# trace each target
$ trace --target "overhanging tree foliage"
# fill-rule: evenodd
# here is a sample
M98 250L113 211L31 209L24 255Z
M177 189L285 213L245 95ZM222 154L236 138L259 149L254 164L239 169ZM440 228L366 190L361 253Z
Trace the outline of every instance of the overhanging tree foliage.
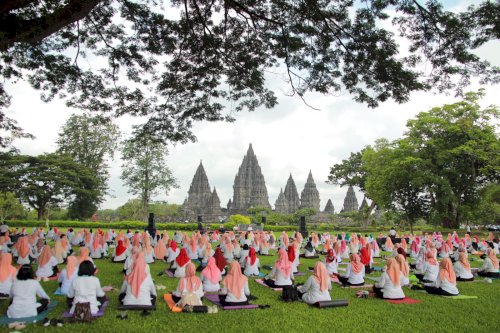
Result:
M348 0L322 1L266 0L257 1L233 0L169 0L86 0L5 0L0 5L0 74L4 79L0 88L0 110L9 107L10 98L3 83L24 79L41 92L42 99L48 101L57 96L68 98L67 105L87 110L105 112L111 115L147 116L145 122L135 134L147 132L164 141L181 141L194 140L191 128L194 121L234 120L231 112L277 105L276 95L266 87L264 74L272 68L280 67L288 81L291 94L302 97L309 91L331 94L344 90L350 92L355 100L373 107L390 98L398 102L406 102L412 91L435 89L461 91L474 76L484 83L499 82L499 70L472 52L489 41L500 38L500 3L491 1L484 1L459 13L448 12L437 0L366 0L359 2ZM397 34L410 43L409 53L401 49L396 40ZM0 128L17 128L0 113ZM421 73L422 64L427 66L428 72Z

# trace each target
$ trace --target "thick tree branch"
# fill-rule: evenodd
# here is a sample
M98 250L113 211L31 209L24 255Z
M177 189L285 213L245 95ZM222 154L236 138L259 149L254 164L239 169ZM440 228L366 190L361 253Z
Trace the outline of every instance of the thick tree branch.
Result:
M38 0L5 0L0 3L0 14L2 14L10 12L10 11L19 9L24 8L30 5L38 2Z
M0 51L6 50L14 44L19 42L30 43L36 43L41 41L45 38L57 32L63 28L87 16L102 0L72 0L65 6L56 10L50 14L36 19L26 20L21 20L15 15L5 15L0 22L0 33L3 37L0 41Z

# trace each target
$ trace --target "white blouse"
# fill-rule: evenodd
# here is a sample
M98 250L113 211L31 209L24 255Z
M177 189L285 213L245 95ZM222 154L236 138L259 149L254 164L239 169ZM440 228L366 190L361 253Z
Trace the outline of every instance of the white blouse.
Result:
M400 281L399 285L395 285L385 271L381 276L380 280L374 285L378 288L382 288L383 297L387 299L401 299L405 297L402 287L404 276L400 273Z
M14 273L3 282L0 281L0 294L9 295L11 288L13 283L16 278L17 271Z
M246 259L245 260L244 274L247 276L252 276L250 275L258 276L260 272L259 271L260 263L260 259L258 258L257 257L253 265L250 264L250 258Z
M38 281L32 279L26 280L19 280L15 279L11 287L10 295L13 299L12 302L7 311L7 316L10 318L21 318L35 316L37 315L37 307L41 305L36 300L37 295L41 298L50 299L43 289Z
M328 274L338 274L338 259L336 260L331 261L333 262L328 262L325 260L323 260L324 263L327 270Z
M247 301L247 296L251 295L250 294L249 286L248 285L248 280L247 282L242 289L240 297L238 298L225 287L223 286L220 293L222 295L227 295L225 299L226 302L235 302L233 303L239 302L243 302Z
M457 278L468 279L473 278L473 274L471 272L466 270L462 264L458 261L456 261L453 265L455 273Z
M45 265L38 268L36 272L36 276L39 278L47 278L53 275L53 266L57 266L58 262L56 258L52 255L49 260Z
M328 284L328 288L323 291L320 290L320 286L316 279L312 276L310 276L304 285L298 286L297 288L302 294L302 300L308 304L313 304L319 301L328 301L332 299L330 295L329 290L331 290L331 282L329 278Z
M495 269L491 260L489 257L486 257L482 266L479 270L480 272L491 273L497 273L500 271L497 269Z
M167 258L166 262L169 263L173 262L176 259L180 252L180 250L178 247L174 252L170 246L167 250Z
M73 281L67 295L70 299L74 297L72 306L69 313L73 313L77 303L89 302L91 309L91 313L94 314L98 312L98 308L101 304L96 298L105 296L105 294L101 287L100 282L98 278L94 276L77 276Z
M351 284L363 284L364 282L365 271L365 267L363 264L361 270L359 273L355 273L355 272L351 270L351 264L348 264L347 266L346 273L344 276L348 278L348 282Z
M172 294L178 297L183 297L181 296L185 293L187 293L191 292L187 289L187 285L186 283L183 290L178 289L180 288L180 279L179 282L177 286L177 288ZM200 283L200 287L197 290L193 291L200 299L204 296L203 285L204 284Z
M61 284L60 291L62 294L67 295L73 281L78 275L78 268L74 270L73 275L69 278L67 277L67 273L66 268L64 268L58 278L58 280Z
M269 276L269 277L274 278L275 285L282 286L292 285L294 277L293 276L293 270L290 270L290 272L289 276L285 276L281 271L274 266L273 266L272 270Z
M202 274L200 276L203 286L204 293L205 292L218 292L220 289L220 283L218 283L222 280L222 276L220 277L218 282L215 284L210 281L207 277Z
M121 289L120 293L126 293L126 295L123 299L123 305L145 305L149 306L152 305L151 300L151 296L156 296L156 289L152 279L149 274L142 283L140 287L139 294L137 298L132 292L131 286L126 279L125 281L124 279Z
M452 284L447 280L445 279L443 280L442 281L438 273L438 276L435 282L436 283L429 283L424 285L429 286L431 286L439 288L449 293L454 295L458 295L460 293L459 292L456 285Z
M432 281L436 281L436 279L439 273L439 265L432 265L427 262L425 262L422 270L424 274L423 279L425 280Z

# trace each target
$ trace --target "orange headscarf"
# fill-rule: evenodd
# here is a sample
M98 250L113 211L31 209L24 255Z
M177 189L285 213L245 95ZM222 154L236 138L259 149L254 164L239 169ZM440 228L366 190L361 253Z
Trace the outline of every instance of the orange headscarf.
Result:
M434 251L432 250L430 250L426 252L426 260L429 264L433 265L437 265L438 264L436 260L434 255Z
M499 268L499 261L495 254L493 248L492 250L491 248L487 250L487 254L488 258L492 261L493 266L497 271Z
M319 261L315 263L314 270L312 277L313 276L320 286L320 290L323 291L327 290L328 286L328 281L329 283L330 278L325 266L322 262Z
M12 263L12 255L9 253L1 253L0 260L0 280L3 284L3 282L12 277L13 279L17 273L17 269L13 266L11 265Z
M200 288L201 282L200 278L195 275L196 271L195 266L192 262L190 262L186 265L185 272L185 277L181 278L180 281L179 288L181 292L183 291L185 287L187 288L189 292L194 292Z
M49 245L45 245L42 249L42 250L38 259L38 266L41 267L45 266L49 261L52 255L52 253Z
M148 237L144 239L144 248L147 254L151 253L153 250L152 246L151 245L151 241L149 237Z
M78 263L79 264L83 262L83 261L90 260L89 253L89 249L86 247L80 247L79 250L79 256L77 257Z
M239 262L233 261L229 272L222 282L222 285L226 287L235 297L239 299L241 297L241 293L243 288L248 281L248 278L242 274L241 269ZM286 251L285 254L286 257Z
M443 258L443 259L440 263L440 270L439 274L441 281L444 281L445 279L455 286L456 282L456 274L455 274L451 260L448 258Z
M159 239L154 249L154 252L156 259L162 259L166 256L167 252L167 249L162 239Z
M395 259L399 265L400 270L403 275L403 276L408 277L409 275L409 267L406 261L404 256L402 254L398 254Z
M385 245L386 249L392 249L394 246L391 238L390 237L386 237L386 240Z
M459 261L465 269L466 271L470 272L471 270L470 264L467 259L466 253L464 252L460 252L459 255Z
M66 252L66 248L63 247L62 240L59 240L55 242L54 253L56 257L57 258L61 258L63 254L64 253Z
M352 271L356 274L360 273L362 269L364 266L362 263L358 254L351 254L350 257L350 263Z
M140 288L143 282L147 276L146 269L146 265L143 252L138 252L135 257L131 273L125 278L131 287L132 293L136 298L138 297L140 292Z
M73 275L77 267L77 258L74 256L68 256L67 259L66 271L68 279Z
M201 275L205 276L212 284L215 284L219 282L221 277L221 272L219 268L217 267L216 262L214 257L209 257L211 258L208 258L207 266L202 270Z
M387 262L386 267L387 267L386 272L393 284L397 286L400 284L400 278L401 272L400 267L396 260L394 258L390 258Z
M25 258L29 253L30 252L29 243L29 238L26 236L19 238L16 244L17 251L19 255L21 258Z
M400 243L402 248L406 251L407 247L407 242L405 238L403 238L401 239L401 243Z

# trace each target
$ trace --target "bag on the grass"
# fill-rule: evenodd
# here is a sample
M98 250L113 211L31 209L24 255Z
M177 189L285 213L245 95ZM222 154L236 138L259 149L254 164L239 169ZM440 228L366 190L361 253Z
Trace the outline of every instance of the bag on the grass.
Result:
M90 302L85 302L83 303L77 303L74 310L73 317L72 317L74 321L81 322L91 322L93 318L91 312Z
M177 306L181 307L182 308L186 306L186 305L195 306L201 306L202 304L201 300L200 299L197 294L190 292L183 294Z
M299 299L298 294L298 292L295 286L291 285L293 286L285 286L283 287L282 296L283 301L288 302L296 301Z

